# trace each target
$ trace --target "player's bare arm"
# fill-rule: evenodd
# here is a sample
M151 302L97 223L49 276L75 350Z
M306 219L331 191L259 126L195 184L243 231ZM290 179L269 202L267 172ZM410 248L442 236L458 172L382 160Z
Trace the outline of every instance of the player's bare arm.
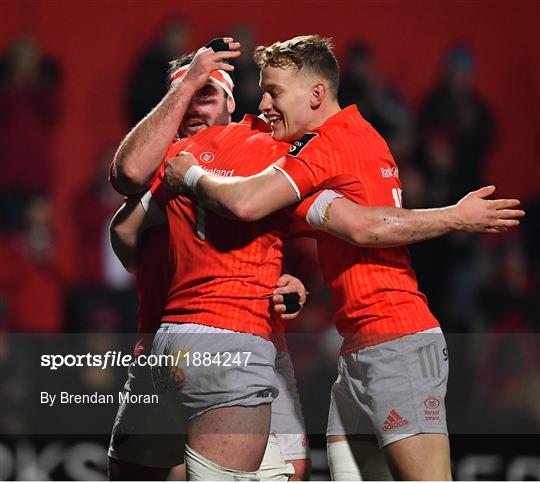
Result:
M299 198L293 187L282 172L271 166L256 175L245 177L224 177L204 171L198 164L192 154L182 151L178 156L167 161L165 169L165 180L170 190L174 192L181 192L185 186L196 192L199 202L218 214L244 221L257 221L278 210L297 202Z
M141 235L144 231L152 226L163 223L167 221L166 217L147 194L141 198L137 196L129 197L116 213L113 218L110 225L110 233L111 245L116 255L126 270L133 273L136 272L137 264L137 256Z
M323 210L317 214L321 221L317 227L348 242L359 246L384 248L401 246L438 237L454 231L461 231L475 233L498 233L519 225L519 219L525 215L524 210L516 209L520 202L516 199L502 199L492 200L486 199L495 192L495 186L489 186L470 193L460 200L457 204L445 208L411 210L392 207L369 207L361 206L343 197L335 198L320 207L312 206L312 210Z
M206 84L212 71L220 69L226 71L232 71L235 67L223 61L240 56L240 45L231 38L224 38L225 42L229 44L229 51L214 52L211 48L203 47L198 50L185 76L177 83L173 84L169 91L155 108L133 128L120 145L115 156L112 174L118 187L126 194L136 194L144 192L148 187L148 183L159 166L171 142L174 138L194 94Z

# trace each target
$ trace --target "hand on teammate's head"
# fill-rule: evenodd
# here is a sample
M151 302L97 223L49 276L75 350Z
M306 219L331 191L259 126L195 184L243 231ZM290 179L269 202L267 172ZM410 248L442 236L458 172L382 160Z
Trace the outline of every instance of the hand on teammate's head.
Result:
M197 51L184 78L184 82L190 83L195 90L199 90L207 83L211 73L217 70L222 70L228 72L233 72L234 66L227 61L241 56L240 43L236 42L230 36L223 39L228 45L229 50L224 50L215 52L212 48L202 47Z

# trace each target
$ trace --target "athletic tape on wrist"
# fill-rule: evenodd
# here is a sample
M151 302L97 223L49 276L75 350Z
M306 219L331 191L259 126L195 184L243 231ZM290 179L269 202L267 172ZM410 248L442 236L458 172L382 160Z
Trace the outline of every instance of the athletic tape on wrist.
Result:
M196 187L199 180L201 176L205 175L205 170L201 167L197 165L194 165L189 168L185 174L184 179L184 183L188 189L189 189L194 193L196 193Z

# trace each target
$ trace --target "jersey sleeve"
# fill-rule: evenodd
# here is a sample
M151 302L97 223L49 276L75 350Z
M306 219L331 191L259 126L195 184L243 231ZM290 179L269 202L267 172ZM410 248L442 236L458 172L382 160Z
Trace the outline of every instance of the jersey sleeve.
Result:
M281 172L291 184L297 194L297 198L301 199L319 189L331 178L343 174L343 165L340 150L337 143L331 141L329 133L307 133L307 134L299 140L295 142L287 154L273 165L275 169Z
M275 169L281 172L292 186L299 200L303 198L315 189L316 186L320 183L321 177L318 167L320 163L321 153L324 144L320 142L320 135L317 133L308 133L299 140L294 142L291 148L287 154L273 165Z
M300 220L310 227L318 230L323 229L326 222L325 218L327 211L331 204L335 199L344 197L360 204L366 204L365 187L361 180L349 175L340 175L329 179L322 183L317 191L306 196L294 209L294 215L295 219Z

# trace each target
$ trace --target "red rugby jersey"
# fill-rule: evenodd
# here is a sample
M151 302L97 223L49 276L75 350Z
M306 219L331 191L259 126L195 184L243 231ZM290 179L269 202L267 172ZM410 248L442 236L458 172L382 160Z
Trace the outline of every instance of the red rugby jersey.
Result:
M418 289L415 273L411 267L408 249L404 247L379 249L356 247L320 231L318 238L318 249L321 268L331 289L337 328L345 339L341 353L345 353L440 325L427 307L426 298ZM318 189L332 188L341 192L353 201L365 206L401 206L401 186L398 175L398 170L386 142L360 114L355 106L349 106L330 118L320 127L302 138L279 165L290 176L290 181L301 198ZM312 196L303 201L296 212L303 218L316 196Z
M281 272L282 244L280 237L289 231L288 221L292 219L292 209L282 211L255 223L247 223L223 218L200 207L194 199L172 195L162 183L162 174L152 187L153 196L167 214L170 232L170 257L175 268L162 321L177 323L195 323L266 336L271 332L271 296ZM194 136L177 142L167 156L171 157L180 151L190 151L205 170L224 176L249 176L260 172L286 153L291 145L274 141L265 122L254 116L247 116L242 122L210 128Z

